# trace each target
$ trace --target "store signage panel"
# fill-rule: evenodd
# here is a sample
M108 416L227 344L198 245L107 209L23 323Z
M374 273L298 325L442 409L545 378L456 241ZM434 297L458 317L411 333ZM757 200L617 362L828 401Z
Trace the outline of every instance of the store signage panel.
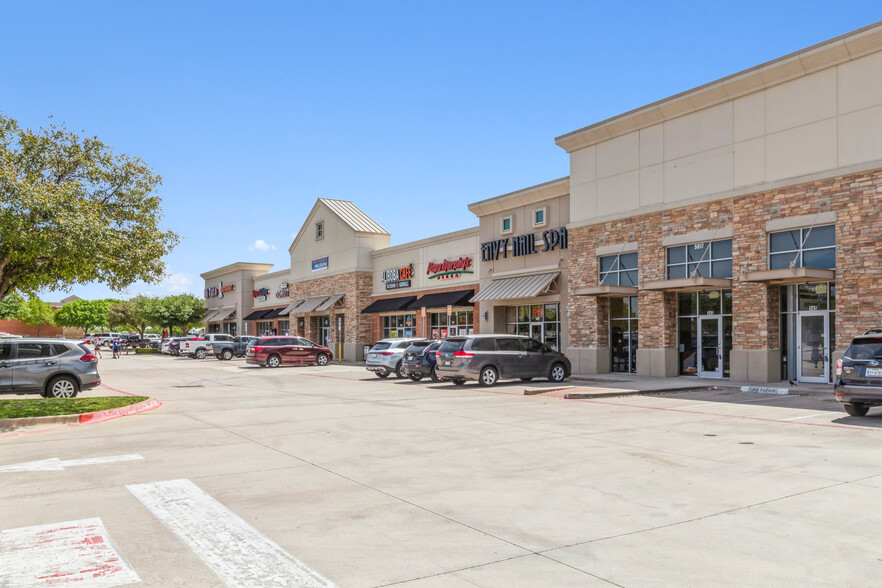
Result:
M567 231L564 226L558 229L551 229L544 231L541 235L541 249L537 249L536 235L531 233L513 237L486 242L481 244L482 256L482 261L491 261L498 260L500 256L507 259L509 244L512 248L512 253L514 257L548 252L557 249L568 249L568 243Z
M411 287L413 275L413 265L410 264L404 267L385 270L381 273L381 281L385 283L385 288L388 290L407 288Z
M223 298L224 294L235 290L235 284L230 284L224 285L223 282L219 282L217 286L206 288L204 291L204 297L209 298L214 297Z
M457 278L464 274L473 274L474 272L468 269L472 266L472 259L469 257L460 257L458 260L450 261L446 259L439 263L429 262L427 270L428 279L446 279Z
M267 288L259 288L261 289L257 289L253 290L252 294L254 298L258 298L263 297L264 301L269 294L270 292L271 291Z
M327 269L329 264L329 257L323 257L311 261L311 265L312 267L312 271L319 271Z

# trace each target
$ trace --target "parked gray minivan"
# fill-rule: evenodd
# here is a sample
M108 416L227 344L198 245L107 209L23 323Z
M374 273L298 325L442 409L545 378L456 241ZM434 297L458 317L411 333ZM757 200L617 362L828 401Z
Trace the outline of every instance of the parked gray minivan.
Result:
M39 393L45 397L66 398L74 397L82 390L98 386L101 382L97 367L97 360L90 349L78 341L61 339L24 338L11 340L0 340L0 392L28 392Z
M537 377L547 378L554 382L561 382L571 375L571 364L566 355L550 348L541 342L525 336L515 335L470 335L463 337L450 337L442 343L437 355L437 374L443 380L448 380L460 385L469 380L477 380L481 385L488 386L494 385L500 379L520 379L526 382Z

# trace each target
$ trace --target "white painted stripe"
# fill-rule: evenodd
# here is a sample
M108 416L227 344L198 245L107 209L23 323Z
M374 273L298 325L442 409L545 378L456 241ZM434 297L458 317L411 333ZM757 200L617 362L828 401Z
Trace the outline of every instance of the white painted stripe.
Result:
M781 396L777 398L773 397L766 397L755 399L736 401L719 401L709 400L699 404L689 405L682 407L675 407L681 410L691 408L707 407L710 405L723 405L736 404L760 402L771 402L781 400L792 400L797 398L797 396L786 395L788 396Z
M183 541L212 569L227 587L256 587L275 586L282 587L325 588L336 587L333 583L298 560L187 479L167 481L126 486L145 506Z
M76 460L61 460L58 458L51 458L44 460L0 466L0 473L17 472L42 471L61 471L68 467L102 464L118 462L140 460L145 458L139 454L126 454L128 455L109 456L93 458L88 458Z
M816 413L808 415L801 416L788 418L787 419L783 419L781 420L787 421L791 421L804 419L816 417L821 416L828 415L831 413L826 413L822 412L820 413Z
M126 585L141 581L136 573L114 549L100 518L79 520L0 531L0 586L24 588L73 584L85 588L96 588Z

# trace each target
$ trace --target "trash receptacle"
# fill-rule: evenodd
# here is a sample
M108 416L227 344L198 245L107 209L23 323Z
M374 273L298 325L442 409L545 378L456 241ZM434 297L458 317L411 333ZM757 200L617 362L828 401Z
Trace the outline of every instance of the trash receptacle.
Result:
M363 348L363 358L366 359L369 352L371 346L369 345L364 345Z

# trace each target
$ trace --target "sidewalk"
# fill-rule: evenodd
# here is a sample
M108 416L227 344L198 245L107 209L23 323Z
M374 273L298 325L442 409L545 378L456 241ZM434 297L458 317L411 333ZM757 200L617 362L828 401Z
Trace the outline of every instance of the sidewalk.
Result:
M699 378L692 376L682 376L670 378L644 377L628 374L611 373L595 375L572 375L568 380L575 384L597 384L605 388L618 389L625 391L643 393L655 393L672 392L713 388L724 389L740 389L744 387L769 389L767 393L774 393L770 389L778 389L777 393L819 395L832 395L832 384L791 383L787 381L764 383L719 379Z

